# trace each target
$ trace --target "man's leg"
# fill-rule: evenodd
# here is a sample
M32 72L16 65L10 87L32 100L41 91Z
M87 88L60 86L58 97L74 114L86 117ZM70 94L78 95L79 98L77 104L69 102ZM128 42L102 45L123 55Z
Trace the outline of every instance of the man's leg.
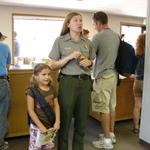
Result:
M104 134L105 139L106 138L110 138L110 114L108 113L109 114L103 113L100 114L101 118L101 123Z
M8 125L7 118L8 111L10 100L10 92L7 80L0 80L0 147L3 143L4 145L4 138L7 132Z
M115 123L115 111L114 111L110 113L110 132L114 133Z
M97 80L97 82L98 86L94 86L99 88L99 102L98 107L99 105L99 111L101 114L101 119L102 127L104 134L102 141L94 141L93 144L96 148L103 148L112 149L113 147L112 142L115 143L112 140L112 133L114 137L114 133L110 132L113 131L114 131L114 127L115 113L111 113L111 112L115 112L116 100L116 85L117 81L116 74L115 73L108 75L104 76L99 80ZM95 90L98 91L98 89Z

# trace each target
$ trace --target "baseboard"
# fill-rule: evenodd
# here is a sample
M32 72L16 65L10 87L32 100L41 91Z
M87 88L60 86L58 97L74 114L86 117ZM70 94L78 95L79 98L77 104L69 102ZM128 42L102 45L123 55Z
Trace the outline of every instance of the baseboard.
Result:
M139 143L145 147L149 149L150 149L150 143L143 141L145 140L139 139Z

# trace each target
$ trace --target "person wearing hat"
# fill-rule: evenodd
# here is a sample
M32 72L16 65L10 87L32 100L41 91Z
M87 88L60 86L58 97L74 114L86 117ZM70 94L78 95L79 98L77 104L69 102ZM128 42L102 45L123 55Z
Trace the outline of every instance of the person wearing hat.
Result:
M5 141L4 138L6 134L8 129L7 122L7 117L8 111L10 100L10 92L9 85L7 80L8 70L11 63L11 58L10 49L8 45L2 42L7 38L7 37L0 32L0 150L6 150L8 147L8 142Z
M8 36L3 35L0 31L0 41L4 41L7 37Z

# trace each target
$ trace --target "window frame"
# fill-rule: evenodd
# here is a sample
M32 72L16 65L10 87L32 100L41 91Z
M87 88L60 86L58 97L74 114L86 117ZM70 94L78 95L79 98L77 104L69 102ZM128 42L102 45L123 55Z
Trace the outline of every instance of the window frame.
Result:
M132 27L141 27L141 33L145 33L143 32L146 31L146 25L144 24L128 23L124 22L120 22L120 35L121 37L123 33L121 32L123 32L122 29L123 26ZM127 42L128 42L134 47L136 46L132 44L132 41L131 44L128 40ZM136 39L135 38L135 40L136 40Z
M142 24L129 23L125 22L121 22L120 25L120 36L122 33L122 27L123 25L126 26L141 27L142 31L141 29L142 33L145 31L146 31L146 25Z
M13 59L15 59L14 54L14 17L18 16L19 18L19 16L22 17L29 17L33 18L31 17L36 18L37 17L38 18L42 18L43 19L44 18L55 19L59 18L57 19L65 19L65 16L61 16L49 15L44 15L30 14L25 14L17 13L13 13L12 16L12 64L14 65L15 60Z

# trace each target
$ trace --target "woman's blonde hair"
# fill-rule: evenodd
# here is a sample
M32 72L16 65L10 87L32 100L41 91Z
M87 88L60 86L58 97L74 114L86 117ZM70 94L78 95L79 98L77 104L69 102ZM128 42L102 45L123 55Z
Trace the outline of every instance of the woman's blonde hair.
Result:
M47 64L43 63L39 63L34 67L33 74L30 79L30 83L29 87L33 87L38 88L38 84L39 85L35 77L36 76L44 69L48 69L51 70L49 66ZM51 86L51 80L48 85Z
M146 35L147 34L143 33L139 35L136 42L136 50L135 48L136 55L141 55L145 53L145 43Z
M76 12L72 12L68 14L65 18L62 29L60 35L61 36L66 34L70 32L69 27L68 29L68 25L73 17L76 16L80 15L80 16L82 15Z

